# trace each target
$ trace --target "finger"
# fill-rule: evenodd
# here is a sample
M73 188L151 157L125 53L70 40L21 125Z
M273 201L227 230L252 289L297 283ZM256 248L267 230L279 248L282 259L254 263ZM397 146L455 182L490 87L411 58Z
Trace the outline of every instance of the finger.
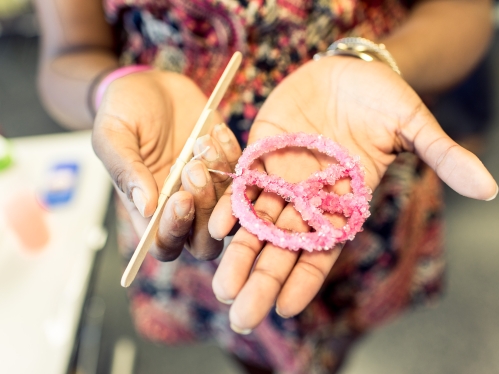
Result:
M189 235L195 211L194 197L189 192L183 191L179 191L171 196L165 206L160 222L155 244L151 247L150 252L154 257L160 261L171 261L177 258L180 254Z
M237 296L231 308L229 315L232 327L236 332L247 331L252 329L262 322L265 317L274 305L279 294L294 266L299 255L299 252L291 251L274 246L273 244L267 243L261 253L249 278ZM277 219L276 226L295 232L309 232L309 226L302 220L300 215L292 206L288 204Z
M234 300L248 278L251 269L263 246L263 242L243 228L238 230L230 244L227 248L222 258L219 266L214 276L212 284L214 293L219 300L223 302L229 303ZM259 197L255 204L254 208L256 213L260 218L273 224L281 212L285 205L284 200L278 196L270 193L263 192Z
M223 242L213 239L210 235L208 229L208 223L210 216L217 201L214 185L210 175L204 164L200 161L194 160L187 164L182 173L182 185L185 191L190 192L193 196L195 208L195 215L192 226L192 231L189 241L188 249L194 257L200 260L211 260L219 256L223 248Z
M288 318L296 315L303 311L316 295L322 286L326 278L337 259L345 243L340 243L330 250L309 252L303 251L282 289L277 299L276 306L276 311L282 318ZM350 178L342 178L335 183L332 187L332 191L340 195L351 192ZM340 214L336 213L332 214L327 212L323 215L337 228L343 227L347 222L347 218Z
M319 291L331 269L335 263L344 244L340 244L329 250L317 252L303 252L284 285L277 299L276 306L276 311L282 318L288 318L296 315L303 311L316 295Z
M460 146L446 135L426 107L422 106L420 110L414 115L412 121L402 129L402 136L413 145L415 151L438 175L442 180L458 193L468 197L483 200L493 199L497 194L498 188L497 183L479 159L472 153Z
M195 157L202 161L208 169L216 170L221 172L228 173L232 172L232 169L222 148L216 140L207 134L197 139L194 148L194 153ZM211 173L211 177L214 184L217 199L223 194L231 182L232 180L229 175L220 173Z
M221 147L230 166L230 171L234 171L235 166L240 158L242 151L237 139L233 133L224 123L220 123L213 127L212 135L217 141Z
M122 129L123 126L115 126L114 130L100 126L96 126L92 134L92 145L96 154L104 164L117 188L125 194L129 201L133 201L138 210L142 216L147 217L152 215L157 205L158 197L158 188L155 179L141 158L137 136L131 132ZM116 128L121 129L116 132Z
M116 192L119 198L123 205L126 209L130 217L131 222L138 237L142 236L146 229L150 220L150 219L143 217L137 209L133 202L128 199L122 191L118 190L116 186L115 187Z
M267 244L261 253L250 277L236 298L230 313L231 322L235 331L244 333L258 325L276 303L276 298L281 307L278 312L285 316L288 312L292 316L302 311L310 302L318 292L339 254L340 245L335 249L328 251L310 253L305 251L301 253L286 250ZM277 220L276 226L295 232L308 232L310 228L307 223L303 221L300 214L288 204ZM348 222L345 216L339 214L323 213L333 225L338 228L342 227ZM336 193L341 194L347 193L350 189L350 181L345 179L332 186Z
M219 198L218 202L213 211L208 224L209 232L213 238L222 239L228 235L237 222L237 218L232 213L232 206L231 201L232 189L230 185L224 192L222 196ZM260 194L261 190L256 186L249 186L246 190L246 194L251 201L255 201ZM261 171L264 171L264 167L261 161L259 160L254 162L254 169Z

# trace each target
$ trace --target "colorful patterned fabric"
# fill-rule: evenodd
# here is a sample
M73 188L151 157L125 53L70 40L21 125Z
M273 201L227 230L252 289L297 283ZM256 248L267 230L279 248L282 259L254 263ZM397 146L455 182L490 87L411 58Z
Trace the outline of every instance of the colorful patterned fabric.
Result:
M430 301L439 295L443 270L441 186L436 175L413 154L401 154L389 169L374 195L371 209L372 215L354 241L348 242L319 294L302 314L290 319L282 319L273 312L249 336L240 336L229 330L228 307L218 302L213 295L211 281L218 262L199 262L185 251L174 263L161 263L148 256L130 290L131 306L138 331L149 339L169 344L180 344L203 340L214 340L221 346L244 360L284 373L333 373L350 346L359 336L393 317L409 306ZM107 0L105 7L109 20L115 27L120 45L120 56L123 64L144 63L187 74L209 95L233 51L240 50L244 53L243 66L221 106L222 114L243 144L258 109L270 92L283 78L339 37L347 35L357 35L373 39L388 32L404 20L406 10L400 2L391 0ZM138 243L124 208L119 207L119 243L127 260Z
M115 26L122 64L142 63L185 74L194 80L207 95L211 92L232 54L237 50L244 52L243 65L219 109L238 138L244 143L247 139L248 130L259 108L270 92L283 78L309 59L318 51L323 51L337 38L348 35L356 35L374 39L394 28L404 19L407 10L396 0L186 0L106 0L106 11L110 22Z

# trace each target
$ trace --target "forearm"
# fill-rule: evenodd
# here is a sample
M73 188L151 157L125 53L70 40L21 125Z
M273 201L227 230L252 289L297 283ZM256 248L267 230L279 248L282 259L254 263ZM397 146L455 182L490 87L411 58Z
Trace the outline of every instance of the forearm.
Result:
M405 80L420 94L433 93L447 89L458 82L467 75L483 56L488 46L492 33L491 4L489 0L425 0L415 5L407 21L398 29L382 40L398 64Z
M103 72L107 71L118 65L117 58L110 52L96 50L90 51L74 52L60 55L52 59L44 60L41 64L39 74L39 88L42 100L46 109L54 119L64 126L71 129L78 129L91 128L93 121L92 115L89 105L89 99L92 82Z
M109 70L118 65L117 57L113 53L114 46L111 28L106 22L101 0L36 0L37 13L41 28L42 37L38 81L40 95L46 109L52 117L62 125L72 129L91 128L93 120L88 103L89 91L93 82L101 73Z

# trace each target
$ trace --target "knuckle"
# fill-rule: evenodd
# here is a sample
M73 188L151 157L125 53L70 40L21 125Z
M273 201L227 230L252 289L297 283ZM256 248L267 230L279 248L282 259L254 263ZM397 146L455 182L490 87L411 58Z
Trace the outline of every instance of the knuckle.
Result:
M266 268L256 266L253 272L253 274L254 274L259 276L278 285L280 288L284 282L284 279L282 279L276 274L271 270Z
M233 239L229 246L230 250L234 252L239 253L243 255L247 255L248 253L249 252L257 256L259 252L259 248L255 248L251 246L249 242L242 240L237 239Z
M296 266L302 271L306 273L310 276L321 282L321 283L324 282L327 276L327 272L321 269L316 265L310 262L306 261L300 261Z
M196 206L196 214L198 217L203 216L210 216L213 211L213 210L216 205L216 201L212 202L206 202L206 201L203 203L207 205L200 205Z
M181 247L174 250L170 249L171 250L165 250L157 245L152 248L150 252L152 256L161 262L169 262L173 261L178 258L183 248Z
M434 170L438 173L441 169L442 167L445 163L448 158L449 154L454 148L459 147L457 144L452 144L445 148L445 149L439 156L437 160L435 161ZM440 139L438 140L443 140L445 141L447 139Z
M223 247L223 242L212 239L204 240L201 237L201 240L197 240L197 244L190 243L190 247L189 250L192 255L198 260L203 261L210 261L218 258L222 251Z
M275 224L275 219L269 214L264 210L260 209L255 209L255 212L257 216L261 219L270 223Z
M131 196L129 196L131 192L132 191L127 191L125 190L126 186L126 182L125 182L127 179L125 170L121 167L117 165L112 165L114 166L109 167L109 173L112 179L119 190L127 195L127 196L130 200Z
M221 251L210 251L204 250L199 252L193 251L191 252L192 254L197 260L202 261L208 261L215 260L219 256Z
M228 186L232 181L231 177L227 176L215 176L217 177L212 177L213 182L216 190L226 189Z
M153 253L156 258L161 261L171 261L177 258L183 248L188 236L188 233L182 235L178 235L174 232L170 232L166 235L156 236L156 247Z

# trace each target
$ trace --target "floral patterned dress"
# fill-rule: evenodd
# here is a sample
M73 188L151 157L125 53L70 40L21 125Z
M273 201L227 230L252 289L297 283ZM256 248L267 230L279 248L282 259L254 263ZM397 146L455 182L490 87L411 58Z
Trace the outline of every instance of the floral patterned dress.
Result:
M354 241L347 243L318 295L302 314L290 319L282 319L272 311L260 326L247 336L236 335L229 327L228 308L216 300L211 289L211 283L218 261L200 262L185 252L173 263L161 263L148 256L130 291L131 306L137 330L149 339L168 344L180 344L203 340L213 340L242 359L281 373L330 373L335 371L348 349L357 337L395 316L409 306L430 301L439 296L443 271L441 186L435 174L413 154L400 154L388 170L373 197L370 217ZM271 91L283 78L339 37L354 35L374 39L389 32L403 22L407 12L407 4L394 0L105 0L104 5L108 19L116 31L122 64L140 63L187 74L209 95L233 52L239 50L244 53L243 64L219 110L243 145L247 139L248 131L259 108ZM128 259L138 240L123 208L119 208L119 244Z

